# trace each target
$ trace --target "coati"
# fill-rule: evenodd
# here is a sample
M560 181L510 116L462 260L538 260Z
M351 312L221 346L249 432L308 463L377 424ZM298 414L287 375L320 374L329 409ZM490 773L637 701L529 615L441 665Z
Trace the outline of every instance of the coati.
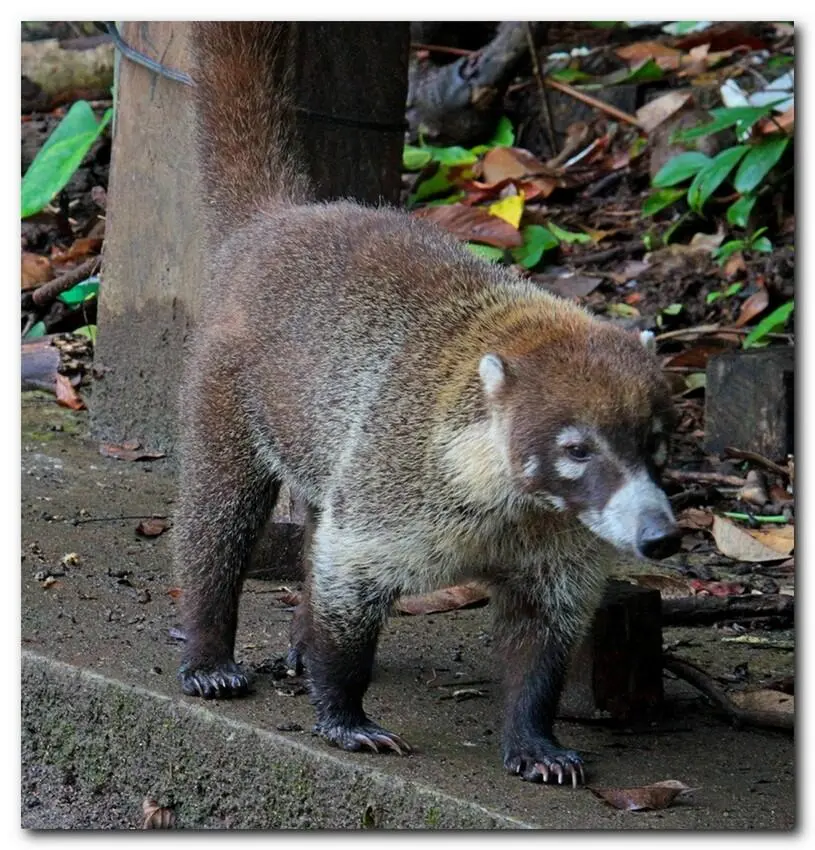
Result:
M362 708L380 630L396 597L474 578L490 583L496 636L504 656L506 704L502 751L505 768L529 781L584 782L581 758L554 737L553 723L569 653L589 622L617 550L656 558L676 547L677 530L668 500L656 482L670 423L670 396L656 359L637 335L597 320L580 307L546 293L507 268L483 262L435 226L394 209L312 202L308 179L298 167L296 138L291 138L284 59L291 23L192 23L200 151L214 239L220 240L208 270L220 301L196 330L181 394L182 449L176 555L187 640L179 676L184 693L209 698L244 694L249 680L234 659L238 604L246 561L284 481L310 508L307 588L292 628L291 662L306 667L318 734L344 749L409 752L409 744L368 717Z

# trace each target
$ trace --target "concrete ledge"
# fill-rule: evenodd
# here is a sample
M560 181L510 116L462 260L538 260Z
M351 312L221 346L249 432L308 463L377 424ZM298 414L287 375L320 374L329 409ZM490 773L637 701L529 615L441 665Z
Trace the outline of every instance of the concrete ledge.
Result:
M22 652L22 745L24 766L38 764L59 768L105 809L110 795L131 800L134 816L147 796L175 809L178 827L261 829L302 828L337 829L372 828L430 828L463 829L527 828L536 826L489 811L484 807L369 768L352 766L327 752L162 695L26 651Z

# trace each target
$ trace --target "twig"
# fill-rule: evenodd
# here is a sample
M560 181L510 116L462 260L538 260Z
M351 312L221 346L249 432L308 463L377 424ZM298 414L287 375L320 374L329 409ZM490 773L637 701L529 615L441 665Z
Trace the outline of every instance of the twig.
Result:
M574 262L580 266L591 263L597 263L616 258L621 255L627 256L645 252L645 246L639 241L633 240L630 242L624 243L601 251L574 257Z
M534 74L538 88L541 104L541 110L543 117L550 149L553 157L557 154L557 143L544 81L542 74L536 49L533 32L529 22L524 22L524 27Z
M75 268L66 272L57 278L42 285L31 293L31 299L34 304L41 308L48 306L58 295L94 274L98 269L101 262L101 256L93 256Z
M657 342L669 339L702 336L717 333L726 333L746 336L752 332L753 328L747 328L727 326L721 326L717 324L710 324L664 332L655 336ZM773 339L783 339L788 340L791 338L791 334L778 333L766 334L766 338Z
M753 451L739 449L734 447L725 447L724 454L727 457L738 459L748 460L760 465L780 475L786 479L789 479L789 471L783 467L767 458Z
M662 626L691 626L708 625L725 620L752 619L756 617L769 616L785 617L792 621L794 615L795 597L783 594L763 594L724 597L697 595L663 599L661 603Z
M597 98L582 92L570 85L550 78L545 78L545 85L570 96L621 121L629 124L641 130L643 129L639 121L633 116Z
M720 473L683 470L665 469L662 473L664 478L682 483L696 483L717 484L730 487L742 487L746 485L746 480L737 476L728 475Z
M167 515L149 514L151 515L135 515L113 516L101 517L79 518L72 521L73 525L77 525L94 522L112 522L132 520L153 519L168 519Z
M410 49L415 51L424 50L431 52L442 53L458 56L470 56L476 53L477 51L439 45L428 44L416 42L410 42Z
M688 682L708 697L725 714L739 723L755 726L775 728L794 731L794 714L778 713L774 712L743 709L736 706L730 701L723 690L713 681L709 675L693 664L670 654L663 654L663 667L678 677Z

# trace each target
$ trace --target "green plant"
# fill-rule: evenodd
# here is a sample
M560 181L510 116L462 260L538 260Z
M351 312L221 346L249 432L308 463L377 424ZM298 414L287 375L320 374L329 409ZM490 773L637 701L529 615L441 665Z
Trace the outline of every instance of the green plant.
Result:
M706 296L705 300L706 304L710 305L723 298L729 298L740 292L744 285L743 283L736 282L727 287L726 289L717 291L709 292Z
M738 251L748 252L753 251L768 253L772 251L773 247L769 239L763 235L768 228L764 227L754 232L752 235L741 239L730 240L726 242L713 252L713 258L722 266L732 255Z
M777 308L758 323L744 339L743 348L759 347L767 344L769 335L781 331L794 310L794 300L790 300Z
M110 121L113 112L111 107L98 122L88 101L79 101L74 103L38 152L22 180L21 191L21 215L24 219L42 210L58 192L65 187L96 140Z

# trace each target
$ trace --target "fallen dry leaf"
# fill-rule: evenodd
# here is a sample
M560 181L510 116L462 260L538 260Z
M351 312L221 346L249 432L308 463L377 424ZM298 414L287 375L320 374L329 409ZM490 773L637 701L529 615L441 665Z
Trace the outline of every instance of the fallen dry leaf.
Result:
M596 796L617 809L631 811L654 810L667 808L678 796L688 794L697 789L691 788L683 783L676 780L664 780L647 786L628 788L595 788L589 786L589 790Z
M158 517L151 517L140 522L136 528L136 533L145 537L157 537L170 527L170 523L167 519Z
M791 106L784 112L779 115L765 118L758 122L755 128L758 133L763 135L777 132L780 129L791 135L794 131L795 125L795 107Z
M37 288L40 285L51 280L55 276L50 260L46 257L29 252L23 252L21 263L21 290L24 291Z
M426 207L414 213L414 217L432 221L459 239L482 243L500 248L509 248L518 247L524 242L521 233L512 225L495 215L491 215L486 209L459 204L434 207Z
M73 244L66 250L61 250L55 247L52 251L51 262L55 265L61 266L70 263L77 263L85 260L90 256L98 254L102 247L103 239L95 237L82 237L75 240Z
M743 255L741 251L736 251L725 263L723 269L725 277L730 280L746 272L746 263Z
M602 278L576 274L557 275L540 273L531 275L530 278L534 283L551 292L566 298L579 298L584 297L594 291L602 282Z
M728 694L731 700L738 708L746 710L778 713L783 714L794 714L795 706L794 695L778 690L766 689L735 692Z
M761 287L746 299L742 304L739 315L734 323L734 327L741 327L749 322L765 311L769 304L769 294L766 288Z
M538 196L547 197L560 185L560 169L549 168L525 149L505 147L499 147L488 151L481 163L481 179L484 184L495 184L509 180L523 182L523 190L527 199Z
M688 597L690 594L690 585L689 580L660 574L637 574L629 577L629 580L634 581L638 586L658 590L663 599Z
M720 552L726 556L741 561L756 563L781 560L788 554L792 547L785 552L780 552L769 543L777 538L764 537L764 529L760 539L755 536L759 531L752 532L742 528L726 518L719 516L714 516L712 531L713 537Z
M475 607L487 604L489 600L489 594L487 590L482 584L475 582L469 582L461 585L444 588L422 595L401 597L394 606L394 610L401 614L412 615L438 613L464 608Z
M650 59L654 59L658 66L664 70L674 70L679 68L681 57L680 51L663 43L655 41L644 41L620 47L615 51L618 56L630 65L640 64Z
M142 805L144 818L142 826L143 829L171 829L175 824L175 814L170 807L162 807L154 800L149 798L144 800Z
M131 440L120 445L109 443L101 443L99 447L99 451L103 456L121 460L130 461L152 460L165 457L165 452L151 451L143 448L139 442Z
M668 356L663 362L663 368L684 368L705 369L709 358L716 355L724 353L738 347L738 342L736 338L728 340L721 340L713 338L708 338L703 342L676 354Z
M86 405L76 390L67 376L61 374L57 374L55 387L57 403L67 408L75 410L81 410L86 409Z
M713 522L713 515L707 511L698 508L690 507L681 511L677 517L677 521L680 527L692 530L707 529L711 527Z
M746 529L747 533L760 542L761 544L777 551L780 555L787 556L794 550L795 540L795 529L793 525L789 524L785 525L773 525L756 529Z
M675 90L656 98L637 110L635 115L642 129L648 134L680 109L687 105L693 96L691 92Z

